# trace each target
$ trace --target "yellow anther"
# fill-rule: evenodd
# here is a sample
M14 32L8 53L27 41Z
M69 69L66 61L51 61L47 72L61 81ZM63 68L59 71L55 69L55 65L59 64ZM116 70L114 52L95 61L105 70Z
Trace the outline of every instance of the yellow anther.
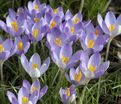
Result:
M29 97L23 96L22 99L22 104L28 104L29 99L27 98Z
M99 30L97 28L95 31L95 35L98 36L99 34Z
M39 22L41 20L38 18L34 18L34 22Z
M67 88L64 93L69 97L70 96L71 96L70 88Z
M39 68L39 65L35 63L33 65L32 63L32 67L35 71L36 70Z
M17 32L18 30L18 26L17 22L13 21L12 23L11 21L11 25L14 31Z
M80 81L82 77L82 73L80 71L78 74L77 72L74 76L74 78L77 82L81 82Z
M35 6L34 4L34 8L37 12L39 10L39 6L36 4Z
M64 57L66 56L62 55L62 63L63 61L66 65L69 61L69 57Z
M76 24L81 20L76 16L73 21L74 24Z
M4 52L4 48L2 44L0 44L0 53Z
M73 27L71 27L70 30L73 34L75 32L75 28Z
M96 67L91 65L92 64L90 64L88 69L92 72L95 72L96 71Z
M52 21L50 25L50 29L51 29L57 25L55 21Z
M23 50L23 42L21 40L20 43L19 41L17 45L18 49L19 50L21 50L19 51Z
M58 9L53 9L53 11L56 15L58 11Z
M55 41L56 45L61 46L62 43L60 39L58 38L56 38Z
M32 86L30 90L31 93L35 92L37 89L37 87L36 86Z
M34 38L38 38L37 37L39 34L39 30L37 28L33 30L32 33Z
M108 28L110 32L114 31L115 29L115 24L114 26L113 24L108 27Z
M89 40L88 45L87 43L87 48L93 48L94 46L94 41L93 40Z

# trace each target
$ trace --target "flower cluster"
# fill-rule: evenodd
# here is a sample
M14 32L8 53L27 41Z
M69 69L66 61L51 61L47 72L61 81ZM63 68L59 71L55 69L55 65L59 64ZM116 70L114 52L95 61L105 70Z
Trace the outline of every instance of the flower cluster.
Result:
M110 63L107 59L105 62L102 61L100 52L103 50L104 46L108 41L121 33L121 14L117 19L111 11L107 13L104 21L99 13L97 17L99 25L95 26L89 21L83 21L82 13L78 13L73 16L69 10L64 14L62 6L55 9L52 8L48 5L44 4L40 4L39 0L34 0L33 2L29 0L27 8L18 8L17 13L13 9L9 9L8 17L6 17L6 22L0 21L0 28L13 37L14 37L14 43L11 39L7 39L3 42L0 37L0 62L7 59L15 53L21 55L21 62L24 69L29 74L32 79L37 80L31 85L24 79L23 84L18 93L18 101L13 93L7 91L8 98L12 104L36 104L38 100L45 94L47 90L47 86L40 91L40 85L37 79L43 75L47 70L49 66L50 62L50 58L49 57L45 60L43 64L41 65L40 57L38 53L34 53L29 62L24 54L27 53L29 48L31 44L40 42L44 37L46 40L46 45L50 51L50 55L54 63L58 66L60 70L66 71L65 75L66 79L73 85L68 88L63 89L61 88L59 92L63 103L66 104L73 101L76 96L76 92L75 87L80 85L84 85L88 83L92 79L101 77L108 68ZM73 44L78 41L79 39L81 49L73 53Z

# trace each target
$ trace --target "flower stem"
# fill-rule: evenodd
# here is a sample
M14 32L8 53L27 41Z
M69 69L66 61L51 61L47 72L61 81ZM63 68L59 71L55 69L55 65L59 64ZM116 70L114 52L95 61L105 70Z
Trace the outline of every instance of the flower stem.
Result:
M37 42L33 43L33 51L35 54L36 50L36 43Z
M85 85L82 92L81 96L79 100L79 104L83 104L84 96L85 96L86 88L88 86Z
M107 46L106 54L105 61L109 60L108 59L109 52L110 46L112 39L113 38L110 38Z
M84 0L81 0L79 11L81 14L84 6Z
M1 84L5 83L4 82L3 69L3 62L0 62L0 66L1 76Z

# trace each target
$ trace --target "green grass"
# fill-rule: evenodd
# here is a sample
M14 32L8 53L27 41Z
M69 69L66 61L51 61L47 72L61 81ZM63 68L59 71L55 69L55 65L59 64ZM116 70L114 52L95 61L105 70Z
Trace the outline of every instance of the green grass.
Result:
M121 96L121 67L112 66L107 70L110 70L110 73L107 73L99 79L91 80L87 86L80 86L76 88L78 97L76 99L78 103L81 97L83 104L116 104ZM68 9L74 14L80 11L81 9L83 16L84 14L84 20L92 19L94 23L98 20L96 20L97 13L101 12L99 13L105 14L111 1L103 0L84 0L84 4L82 4L83 2L79 0L43 0L41 1L49 4L54 8L56 8L61 5L64 9L65 12ZM4 78L4 84L0 84L0 101L2 101L2 102L6 101L5 102L4 104L9 104L8 98L7 97L5 92L9 90L15 92L17 95L17 92L21 86L23 81L21 80L26 79L31 82L29 75L25 72L20 63L20 61L17 55L14 55L14 56L10 58L5 62L3 66ZM39 79L41 83L41 86L44 86L46 83L49 87L48 91L42 99L42 100L37 103L40 104L62 104L60 99L59 94L55 89L58 83L60 72L54 82L53 81L58 71L58 67L51 61L51 64L48 70L45 75L43 75L41 79ZM21 0L0 0L0 18L4 20L5 18L8 13L8 8L13 8L16 10L18 7L27 5L28 0L22 0L25 2L21 2ZM49 56L49 52L45 45L45 40L43 40L44 48L43 50L39 42L37 45L36 49L36 53L37 51L39 53L42 60L42 61ZM34 52L33 46L31 46L27 54L26 54L29 59ZM71 85L64 77L64 79L62 83L62 87L65 87ZM8 37L7 34L2 31L1 30L0 35L4 38ZM74 46L74 51L80 49L80 47L78 43ZM3 101L2 96L3 91L5 95L5 97L4 101ZM114 62L116 60L112 60L111 56L108 57ZM115 49L115 47L111 46L111 48ZM111 70L115 70L116 71L111 71ZM104 51L103 54L105 54Z

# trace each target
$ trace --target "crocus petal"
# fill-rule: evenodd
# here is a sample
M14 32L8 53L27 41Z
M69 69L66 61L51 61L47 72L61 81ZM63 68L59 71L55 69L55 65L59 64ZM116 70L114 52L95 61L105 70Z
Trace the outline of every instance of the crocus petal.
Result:
M16 97L12 92L8 91L7 90L7 95L10 102L10 103L14 104L18 104L17 98ZM13 101L14 101L14 102L13 103Z
M30 69L28 61L25 55L23 53L21 56L21 63L26 72L29 73L30 71Z
M106 15L105 18L105 22L107 26L109 26L116 23L116 18L113 12L109 11Z
M101 63L101 55L98 53L94 53L96 54L93 54L90 58L88 62L88 69L90 65L94 66L95 67L99 66Z
M50 58L48 57L44 62L41 67L40 70L41 75L45 73L47 70L49 66L50 62Z
M47 85L41 89L39 99L40 99L44 96L48 89L48 86Z
M110 64L110 63L111 62L107 61L105 62L101 65L100 65L98 69L95 73L95 78L101 77L108 68Z

